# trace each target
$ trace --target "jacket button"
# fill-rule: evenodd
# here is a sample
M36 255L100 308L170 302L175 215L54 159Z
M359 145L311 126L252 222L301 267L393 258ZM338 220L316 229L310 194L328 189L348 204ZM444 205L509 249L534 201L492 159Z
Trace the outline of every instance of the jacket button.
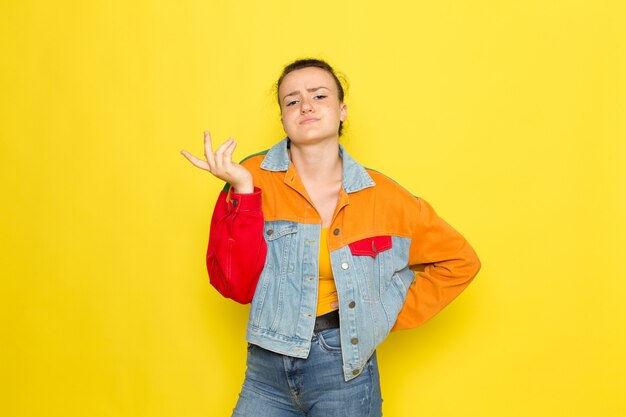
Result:
M341 268L345 270L347 270L349 268L349 264L347 262L343 262L341 265Z
M333 230L333 234L336 236L340 234L340 229L338 228L336 228Z
M352 309L352 307L353 309L356 305L355 301L351 301L348 305L348 307Z
M273 229L268 229L270 230L267 230L266 234L269 236L273 234Z
M360 373L360 370L356 369L357 370L354 370L353 369L352 374L356 376L357 375Z
M238 200L232 200L232 202L233 206L237 206L238 204Z
M352 338L351 341L352 344L355 345L359 343L359 342L358 338Z

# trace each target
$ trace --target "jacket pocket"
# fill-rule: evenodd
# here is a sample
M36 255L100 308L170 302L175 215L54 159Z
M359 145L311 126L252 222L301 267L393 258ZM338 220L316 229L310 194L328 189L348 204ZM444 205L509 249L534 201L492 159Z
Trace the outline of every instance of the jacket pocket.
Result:
M391 268L392 236L374 236L368 238L359 240L348 245L355 264L358 268L355 275L362 301L374 303L380 300L380 290L387 276L392 274Z
M297 243L296 238L298 227L296 223L284 221L275 221L271 222L266 222L264 233L268 248L268 255L266 261L266 265L278 275L284 274L292 271L295 264L291 258L291 253Z
M375 259L379 253L388 250L392 248L392 241L391 236L376 236L364 239L349 244L350 249L353 256L370 256Z

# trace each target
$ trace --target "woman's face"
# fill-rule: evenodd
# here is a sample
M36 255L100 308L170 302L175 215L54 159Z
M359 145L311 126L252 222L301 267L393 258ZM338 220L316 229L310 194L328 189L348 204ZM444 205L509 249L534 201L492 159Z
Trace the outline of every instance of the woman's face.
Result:
M281 119L285 132L294 143L311 143L331 139L338 140L338 133L339 123L345 120L347 115L346 104L339 102L337 86L331 74L324 70L316 67L308 67L291 72L284 77L278 89L282 116Z

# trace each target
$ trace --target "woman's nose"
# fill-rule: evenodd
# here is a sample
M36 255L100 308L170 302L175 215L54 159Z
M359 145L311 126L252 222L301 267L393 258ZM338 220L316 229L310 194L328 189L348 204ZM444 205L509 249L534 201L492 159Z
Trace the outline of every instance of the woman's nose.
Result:
M313 109L311 102L307 99L302 99L300 109L301 113L306 113L312 111Z

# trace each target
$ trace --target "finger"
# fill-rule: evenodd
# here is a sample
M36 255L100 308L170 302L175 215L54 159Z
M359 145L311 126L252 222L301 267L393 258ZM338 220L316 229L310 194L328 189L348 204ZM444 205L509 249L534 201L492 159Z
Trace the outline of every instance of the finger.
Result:
M206 162L196 157L188 152L184 150L180 152L195 166L203 169L207 169L207 165Z
M222 159L223 161L223 166L226 167L230 167L233 163L232 156L235 149L237 145L237 143L233 140L230 144L224 151Z
M215 153L215 159L216 169L221 171L223 168L223 156L226 149L232 144L233 140L234 139L230 138L222 144L218 148Z
M207 162L196 157L185 150L182 150L181 153L184 156L195 166L202 169L206 170L210 170L209 169Z
M231 138L230 138L227 140L218 147L215 152L216 155L220 154L220 158L222 156L225 150L231 146L233 141L235 141Z
M237 146L237 142L233 140L230 146L225 150L223 158L223 166L228 172L232 172L233 168L236 164L232 159L234 151Z
M215 154L213 153L212 144L210 133L211 132L205 131L204 132L204 152L206 160L211 171L212 173L215 165Z

